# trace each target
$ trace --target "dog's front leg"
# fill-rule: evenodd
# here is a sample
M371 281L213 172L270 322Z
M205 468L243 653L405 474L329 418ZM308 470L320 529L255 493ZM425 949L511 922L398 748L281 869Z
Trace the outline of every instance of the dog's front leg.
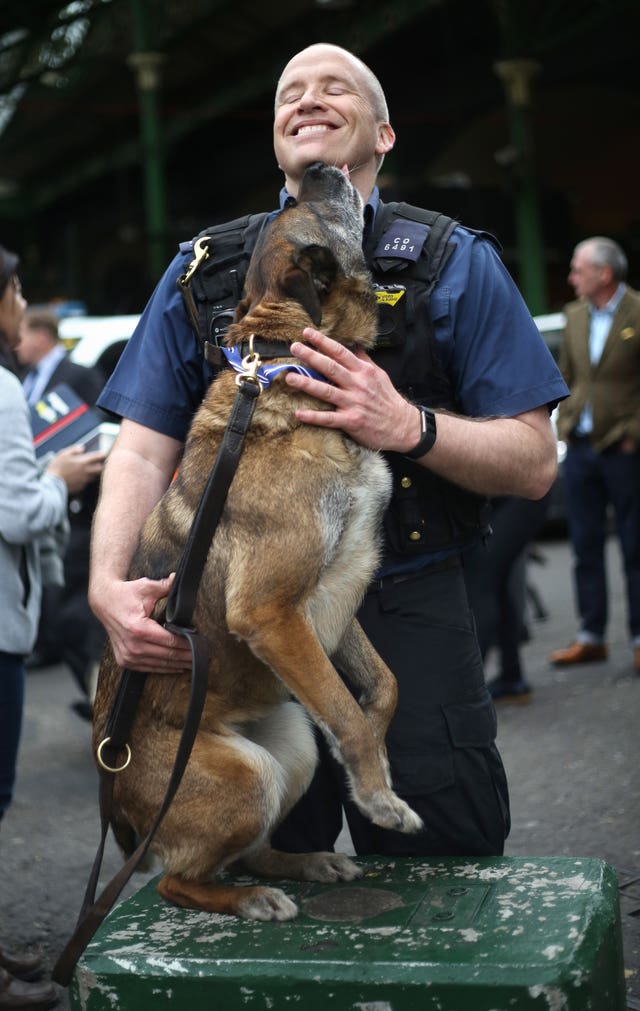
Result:
M351 881L361 877L363 872L346 854L334 852L319 852L289 853L274 849L265 844L261 848L244 855L240 861L248 870L265 877L329 883L339 881Z
M388 786L388 771L382 758L380 744L362 710L341 680L305 616L297 610L282 609L277 603L269 602L244 611L241 616L228 613L227 618L230 631L245 640L256 655L276 673L300 702L323 732L336 756L344 765L355 802L364 814L380 826L406 832L418 831L422 826L421 820Z
M378 742L383 743L391 719L395 711L398 691L395 677L374 648L355 617L349 625L332 658L336 665L361 692L358 701L370 724L373 734Z

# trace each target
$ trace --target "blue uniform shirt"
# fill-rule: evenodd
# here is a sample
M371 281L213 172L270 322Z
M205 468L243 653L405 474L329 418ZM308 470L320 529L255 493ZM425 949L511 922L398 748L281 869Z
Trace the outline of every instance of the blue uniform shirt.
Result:
M512 416L546 404L552 407L569 392L515 285L501 261L493 243L460 225L453 234L454 250L431 297L431 310L441 361L449 368L461 412L471 417ZM177 283L191 259L191 253L178 253L163 275L98 402L98 406L184 442L193 416L205 394L210 375L198 341L185 310ZM378 205L377 190L371 200L373 213Z

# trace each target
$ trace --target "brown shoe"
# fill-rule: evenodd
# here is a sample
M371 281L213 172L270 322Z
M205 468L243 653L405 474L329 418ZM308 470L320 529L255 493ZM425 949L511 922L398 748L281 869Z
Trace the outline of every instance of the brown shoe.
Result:
M44 968L42 955L38 953L17 953L9 951L0 945L0 968L5 970L10 974L24 981L32 981L37 979L43 974Z
M59 1002L59 995L53 983L43 982L28 983L17 979L0 967L0 1009L14 1011L21 1009L37 1009L41 1011L54 1007Z
M608 652L607 646L603 644L597 644L576 642L566 648L555 651L549 656L550 663L560 666L607 660Z

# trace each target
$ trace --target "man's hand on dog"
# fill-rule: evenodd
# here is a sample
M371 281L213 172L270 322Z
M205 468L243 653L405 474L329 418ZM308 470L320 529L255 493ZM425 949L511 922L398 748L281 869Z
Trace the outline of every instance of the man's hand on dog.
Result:
M109 610L98 614L109 635L117 663L121 666L134 670L171 674L187 672L191 670L191 652L187 640L168 631L151 616L158 601L166 597L174 578L174 574L157 581L146 578L117 583L117 593L113 594Z
M288 384L332 406L334 411L318 411L311 409L298 409L295 416L302 422L328 428L341 429L357 443L370 449L406 452L415 446L420 438L421 430L419 411L394 388L388 375L376 365L363 349L352 351L315 329L307 328L303 331L303 338L312 345L295 342L291 345L291 352L305 364L326 376L327 383L290 372L286 379Z

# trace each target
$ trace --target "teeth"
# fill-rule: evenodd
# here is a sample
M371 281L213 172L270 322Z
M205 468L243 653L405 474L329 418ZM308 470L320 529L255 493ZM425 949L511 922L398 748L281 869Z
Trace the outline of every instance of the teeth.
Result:
M303 126L298 129L297 134L298 136L303 134L321 132L327 132L330 128L325 125L320 124L318 125L313 125Z

